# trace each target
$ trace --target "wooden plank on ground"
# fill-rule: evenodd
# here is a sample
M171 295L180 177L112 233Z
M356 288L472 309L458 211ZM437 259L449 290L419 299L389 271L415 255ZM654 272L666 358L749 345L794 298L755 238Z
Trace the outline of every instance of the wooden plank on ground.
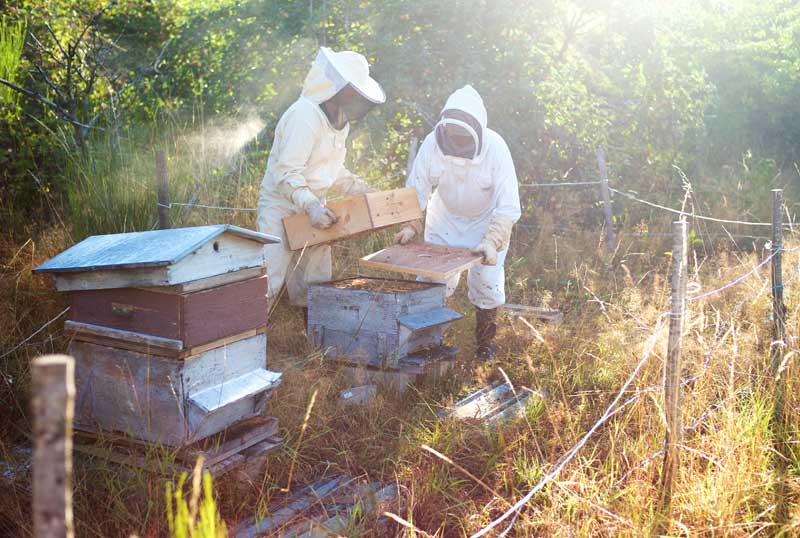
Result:
M396 485L369 481L364 478L353 479L347 476L339 476L332 479L322 479L302 489L287 499L271 504L266 515L256 523L244 522L232 530L231 535L235 538L256 538L278 536L289 538L310 538L340 536L347 532L349 525L356 513L366 516L378 517L386 510L396 511L403 503Z
M373 192L365 195L373 228L379 228L419 219L423 217L415 188L403 188L394 190Z
M559 323L563 321L563 313L558 310L530 306L517 304L503 304L501 309L513 315L536 318L545 321L555 323Z
M270 535L278 531L288 523L313 506L319 503L337 489L349 485L354 479L342 475L331 479L322 479L305 487L284 501L270 505L267 516L252 524L245 522L234 528L231 533L234 538L253 538Z
M482 263L483 256L473 253L468 249L442 246L429 243L416 242L403 245L395 245L364 257L360 261L360 265L365 267L409 274L440 280L444 280L454 275L469 269Z

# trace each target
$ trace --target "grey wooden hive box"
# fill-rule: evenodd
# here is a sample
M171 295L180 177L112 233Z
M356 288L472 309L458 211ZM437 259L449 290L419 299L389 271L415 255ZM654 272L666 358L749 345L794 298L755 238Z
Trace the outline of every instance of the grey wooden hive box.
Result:
M33 272L54 274L56 288L60 291L137 287L171 286L213 277L264 265L263 245L281 242L277 237L230 225L211 225L205 226L92 236L75 245L36 268Z
M397 368L400 359L424 349L442 345L444 335L450 324L464 316L445 306L446 288L443 284L402 280L357 277L309 286L308 297L308 336L311 344L325 352L326 356L347 362L386 368Z
M76 387L75 424L77 429L90 432L115 432L145 441L180 447L217 433L241 421L261 414L272 391L279 385L281 374L266 370L266 335L260 334L178 361L145 353L76 340L70 344L69 353L76 359L75 380Z

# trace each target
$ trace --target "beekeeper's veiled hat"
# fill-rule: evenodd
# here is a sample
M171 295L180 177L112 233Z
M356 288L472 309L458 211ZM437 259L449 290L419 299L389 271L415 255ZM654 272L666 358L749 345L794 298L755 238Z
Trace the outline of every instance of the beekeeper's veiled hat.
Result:
M383 104L386 99L385 93L380 84L369 75L369 64L362 54L351 51L334 52L329 47L321 47L319 52L305 80L302 94L318 103L326 101L332 97L349 83L362 97L375 104Z

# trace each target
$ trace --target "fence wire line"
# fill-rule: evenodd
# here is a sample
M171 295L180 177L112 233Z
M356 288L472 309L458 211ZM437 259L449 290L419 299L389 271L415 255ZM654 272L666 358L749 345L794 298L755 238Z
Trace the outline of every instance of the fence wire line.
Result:
M63 316L66 312L70 310L70 307L67 307L52 319L48 321L38 329L26 338L20 342L12 348L1 355L0 356L0 360L6 357L17 350L41 332L47 327L54 322Z
M730 220L688 213L672 208L664 206L645 200L639 198L629 193L624 192L614 188L608 187L611 191L622 196L646 205L673 213L678 215L691 217L699 220L703 220L720 223L759 226L772 226L772 223L746 221ZM791 224L784 224L783 227L791 228Z
M172 202L168 204L163 204L159 202L157 207L163 207L168 209L172 209L174 205L175 206L195 207L207 209L227 210L232 211L257 211L257 208L242 208L236 207L218 206L198 204L194 203Z
M709 416L722 408L725 403L747 390L755 384L756 379L751 379L748 383L723 399L716 402L707 409L697 418L693 424L682 427L682 432L695 431ZM711 355L719 342L719 331L705 354L703 369L698 373L683 380L681 384L682 388L692 383L701 377L708 371ZM646 466L663 453L662 448L646 458L630 469L618 480L612 485L614 489L618 488L633 472ZM770 288L764 285L761 290L737 303L732 310L732 316L738 314L745 302L760 296ZM633 402L630 400L637 400L647 392L653 392L662 388L657 386L650 386L640 392L620 406L621 408ZM797 274L786 283L796 281L800 274Z
M598 185L604 182L600 180L596 180L594 181L564 182L544 183L537 183L519 184L518 186L522 188L527 187L558 187L575 186L579 186Z
M523 497L508 510L478 532L470 536L470 538L478 538L486 534L508 518L519 512L533 497L539 491L548 483L556 477L561 471L583 447L599 427L603 425L614 413L614 409L651 355L657 341L657 335L661 328L664 319L670 312L664 312L659 317L648 348L639 362L614 399L600 418L574 446L560 458L554 467ZM517 520L515 516L511 525Z
M694 296L688 298L686 302L691 302L719 293L740 283L747 278L757 272L768 263L779 253L787 250L781 247L781 248L776 249L766 258L756 266L746 273L716 289Z

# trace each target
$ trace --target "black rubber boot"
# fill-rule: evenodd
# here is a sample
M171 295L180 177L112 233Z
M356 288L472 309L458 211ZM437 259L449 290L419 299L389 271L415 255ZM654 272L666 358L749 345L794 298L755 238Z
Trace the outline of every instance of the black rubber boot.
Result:
M476 354L477 358L484 361L494 359L496 351L495 338L497 330L497 326L496 322L497 316L497 308L493 309L482 309L476 307L476 346L477 344Z
M303 313L304 327L307 331L308 325L308 316L309 316L308 312L308 307L301 307Z

